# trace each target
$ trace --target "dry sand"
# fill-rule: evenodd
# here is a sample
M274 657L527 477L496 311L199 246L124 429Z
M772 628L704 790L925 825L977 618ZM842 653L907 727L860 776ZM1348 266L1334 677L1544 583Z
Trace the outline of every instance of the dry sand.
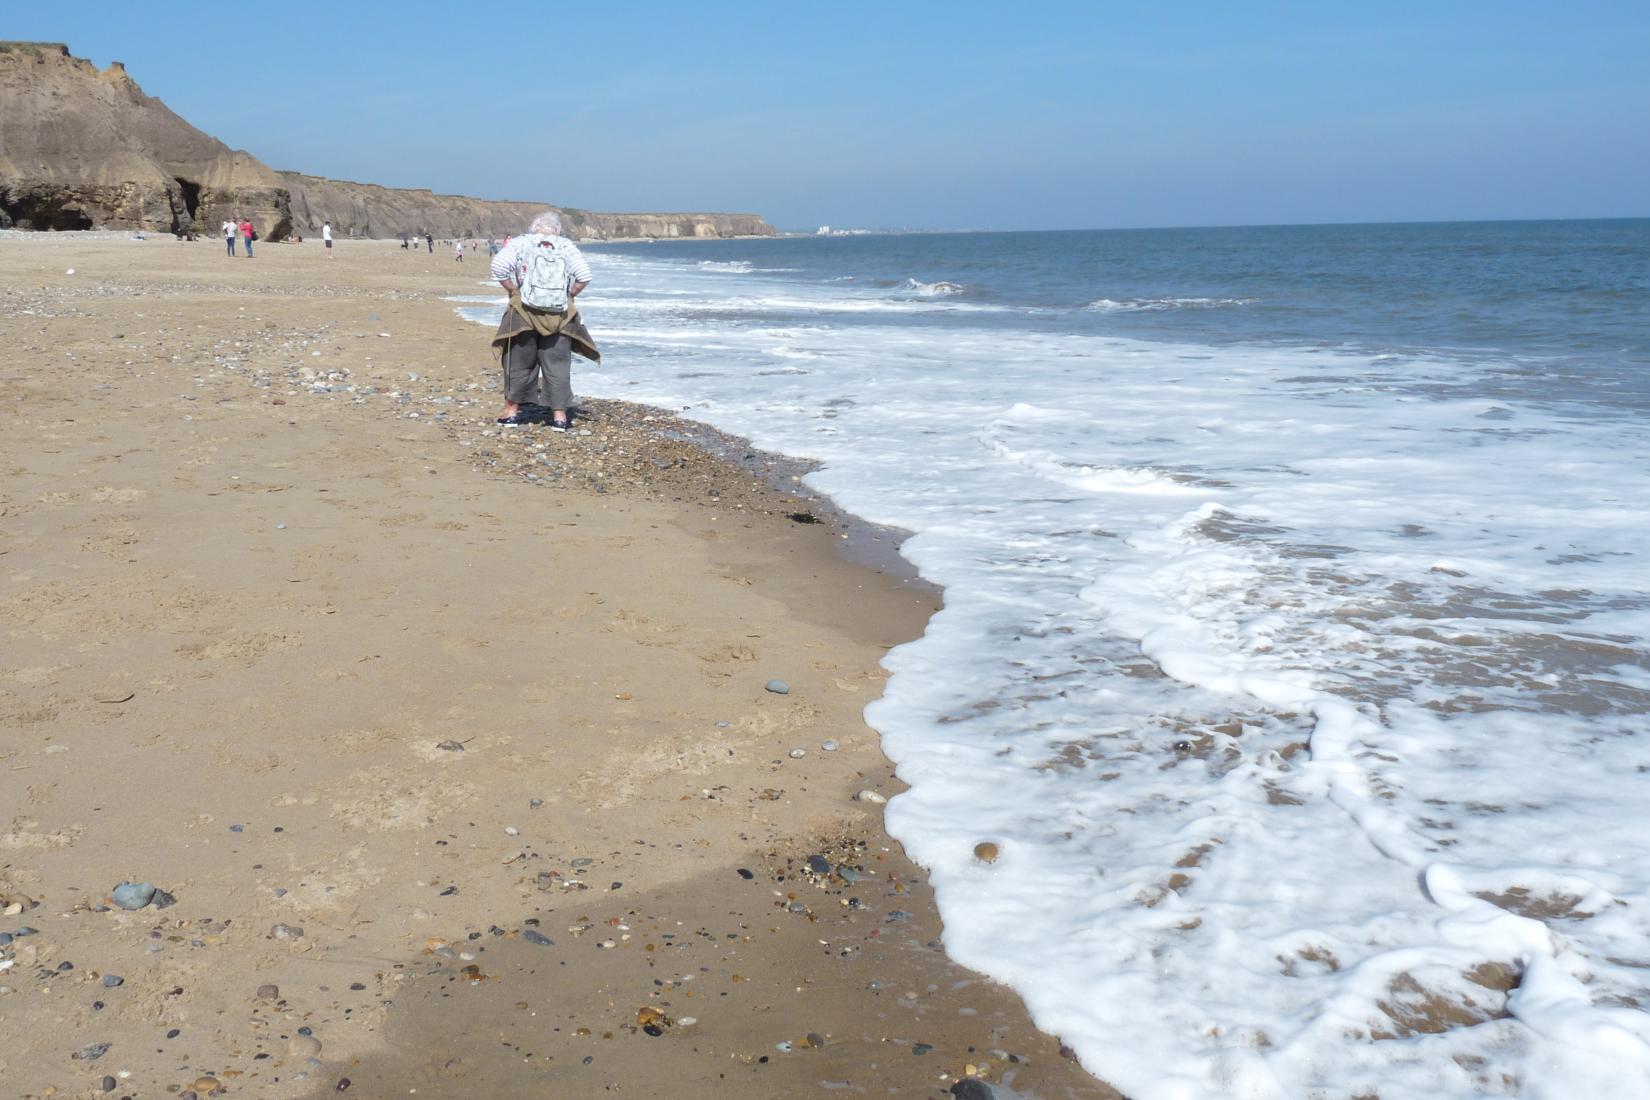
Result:
M860 711L880 689L884 649L920 633L935 597L895 572L853 565L832 551L844 531L763 482L761 455L719 461L673 435L671 417L634 406L592 402L580 436L494 428L499 399L485 329L459 321L442 295L479 293L485 258L406 253L387 244L260 245L255 260L224 258L222 244L61 238L0 241L0 567L0 931L38 930L0 949L0 1095L17 1096L230 1097L567 1096L785 1097L832 1091L941 1097L973 1072L1004 1097L1112 1097L1032 1027L1013 994L948 962L925 877L881 830L881 806L855 792L899 790ZM123 880L154 883L177 903L127 912L109 904Z

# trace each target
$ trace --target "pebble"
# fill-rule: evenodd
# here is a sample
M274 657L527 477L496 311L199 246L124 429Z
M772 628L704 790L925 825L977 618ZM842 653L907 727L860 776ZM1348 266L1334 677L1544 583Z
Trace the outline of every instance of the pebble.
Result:
M279 987L275 984L271 983L266 983L258 987L255 993L255 998L259 1000L275 1000L279 999L280 995Z
M287 1045L288 1056L310 1058L318 1057L322 1049L322 1043L312 1036L299 1035L292 1038Z
M122 882L111 891L111 898L117 907L130 911L139 910L149 905L157 893L156 887L147 883Z
M737 872L742 879L751 880L755 877L754 873L748 869L744 868L739 868Z
M10 933L0 933L0 947L6 946L13 942L13 935Z
M107 974L101 979L102 985L106 988L115 988L123 985L124 979L120 976L112 974Z
M911 914L907 911L896 909L890 911L885 918L885 923L904 923L911 920Z
M537 809L543 806L543 799L539 798L534 798L529 800L529 809Z
M287 525L283 523L279 523L275 526L277 530L286 530Z
M731 722L724 720L719 720L714 723L717 728L728 728L731 726Z
M511 836L518 836L520 831L517 827L512 826L507 826L504 830L505 834Z
M295 940L304 937L304 929L300 926L294 926L283 923L277 923L270 929L270 936L275 939L284 941Z
M532 929L523 930L522 937L526 942L541 946L554 946L553 941L542 933Z
M192 1087L196 1092L211 1095L221 1090L222 1085L216 1078L209 1076L203 1076L196 1079Z
M968 1078L954 1083L950 1090L951 1095L958 1100L995 1100L995 1094L992 1088L986 1083L975 1078Z
M985 864L994 863L999 857L1000 852L997 844L989 841L977 843L973 850L974 857Z
M846 883L853 884L859 882L863 876L859 871L852 867L845 865L837 865L836 872Z
M834 752L838 750L839 746L838 742L833 739L827 739L821 745L821 749L826 752Z
M783 695L788 694L790 690L789 686L785 681L777 679L771 679L765 685L765 690L771 693Z
M454 752L461 752L465 751L463 744L456 740L449 739L440 742L435 746L439 750Z
M89 1045L81 1048L71 1055L72 1060L83 1061L94 1061L103 1056L110 1048L111 1044L107 1042L102 1042Z
M107 1075L102 1078L101 1085L102 1092L112 1092L118 1087L118 1083L115 1077Z
M878 804L886 803L886 797L875 791L868 789L862 789L854 796L856 801Z
M831 873L832 867L831 863L821 855L814 854L808 857L807 862L808 869L816 874L827 875Z
M800 759L806 757L806 749L798 747L790 750L788 755L793 759Z

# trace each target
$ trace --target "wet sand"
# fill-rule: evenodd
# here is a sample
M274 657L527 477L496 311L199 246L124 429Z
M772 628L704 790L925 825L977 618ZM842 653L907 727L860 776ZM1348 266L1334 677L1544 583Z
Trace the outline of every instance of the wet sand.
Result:
M1112 1097L1032 1027L1014 995L947 962L925 877L881 830L881 804L855 794L900 789L860 713L881 686L880 654L921 631L936 597L896 568L851 563L834 551L848 533L830 513L773 488L791 476L757 456L712 457L656 410L592 401L576 435L496 427L497 384L484 329L460 321L442 296L479 293L485 263L367 243L261 245L254 260L224 258L221 243L63 238L0 241L0 432L0 806L0 931L19 936L0 950L0 1091L15 1096L360 1096L653 1095L761 1097L835 1091L944 1096L971 1072L1002 1097ZM155 884L177 904L122 911L110 891L123 880Z

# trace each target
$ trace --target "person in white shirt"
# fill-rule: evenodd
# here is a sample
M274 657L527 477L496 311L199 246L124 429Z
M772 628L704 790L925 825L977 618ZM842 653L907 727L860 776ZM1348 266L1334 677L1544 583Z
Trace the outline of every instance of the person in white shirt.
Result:
M528 233L513 239L491 259L490 272L511 298L492 342L500 354L504 377L505 406L497 422L508 427L526 423L520 411L524 403L550 407L552 430L567 431L571 401L571 357L574 352L599 363L600 355L580 317L575 300L589 285L592 277L590 267L574 243L561 235L561 220L555 211L546 211L533 219ZM531 257L541 248L555 251L565 268L565 307L559 312L537 310L523 304L521 291L528 278Z
M233 257L235 253L235 241L237 233L237 223L233 220L225 220L222 226L222 232L226 242L228 256Z
M333 237L329 221L323 223L322 236L327 257L332 259Z

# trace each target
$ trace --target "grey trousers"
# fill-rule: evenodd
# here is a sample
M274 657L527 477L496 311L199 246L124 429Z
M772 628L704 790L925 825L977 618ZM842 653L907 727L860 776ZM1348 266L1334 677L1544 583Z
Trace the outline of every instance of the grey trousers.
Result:
M527 330L513 337L503 361L505 394L508 402L534 404L556 409L568 409L573 397L570 380L572 349L570 340L564 334L548 337Z

